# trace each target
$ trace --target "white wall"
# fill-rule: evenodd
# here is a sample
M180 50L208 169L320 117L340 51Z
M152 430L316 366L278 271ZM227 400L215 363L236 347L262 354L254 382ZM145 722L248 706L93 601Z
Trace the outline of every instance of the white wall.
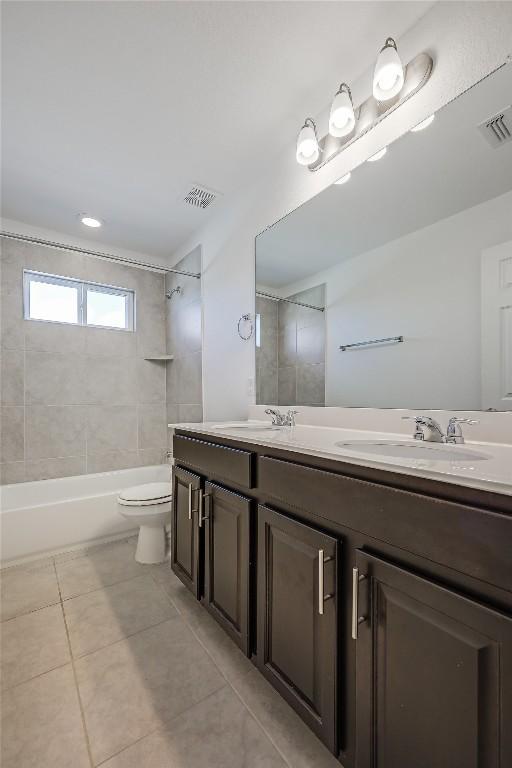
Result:
M326 405L445 409L479 409L481 405L481 257L484 249L512 238L512 191L346 261L286 288L289 294L325 281L326 287ZM340 352L340 344L403 334L406 343L358 351Z
M290 137L290 145L276 163L274 174L240 193L236 202L226 199L211 223L185 244L172 258L175 262L199 243L203 245L204 347L204 391L205 419L242 418L246 416L249 401L248 380L254 377L254 348L252 342L244 342L237 337L236 324L241 314L254 310L254 238L261 231L359 165L368 157L454 98L497 67L512 53L512 2L443 2L437 4L397 42L405 61L425 50L434 58L434 71L428 84L417 95L320 171L314 174L296 164L294 154L295 135ZM354 100L357 104L369 95L372 62L368 62L369 68L364 78L353 85ZM326 112L319 116L320 133L325 132L328 104L331 94L333 72L326 72L324 87Z

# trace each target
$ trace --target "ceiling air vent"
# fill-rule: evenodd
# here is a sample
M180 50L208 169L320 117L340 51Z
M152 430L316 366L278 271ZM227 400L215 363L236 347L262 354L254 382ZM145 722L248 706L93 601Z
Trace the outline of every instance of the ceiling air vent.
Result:
M494 148L498 147L512 140L512 105L480 124L479 129L490 145Z
M184 202L195 207L203 210L207 208L215 201L218 196L218 193L196 184L194 184L186 194L183 199Z

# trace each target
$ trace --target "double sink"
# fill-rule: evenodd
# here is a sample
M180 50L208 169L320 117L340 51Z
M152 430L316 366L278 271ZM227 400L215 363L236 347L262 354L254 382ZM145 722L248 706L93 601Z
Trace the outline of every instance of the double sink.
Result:
M443 443L415 441L396 439L354 439L356 440L337 441L333 444L339 448L344 448L348 451L368 455L415 460L425 459L433 461L460 462L475 461L483 461L492 457L488 454L458 445ZM247 422L220 423L212 428L215 430L242 434L246 432L276 434L281 432L291 436L292 430L299 428L282 427L262 422Z

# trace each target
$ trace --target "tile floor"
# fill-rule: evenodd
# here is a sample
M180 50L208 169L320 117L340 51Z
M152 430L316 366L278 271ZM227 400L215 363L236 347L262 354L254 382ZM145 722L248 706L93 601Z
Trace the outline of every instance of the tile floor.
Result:
M335 768L341 767L174 576L168 566L141 566L134 561L135 541L131 539L7 569L1 573L1 625L2 737L0 762L3 768L159 768Z

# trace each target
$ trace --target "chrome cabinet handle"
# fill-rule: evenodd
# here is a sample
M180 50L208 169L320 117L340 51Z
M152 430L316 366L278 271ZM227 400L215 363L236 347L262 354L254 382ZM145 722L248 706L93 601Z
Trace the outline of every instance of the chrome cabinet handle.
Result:
M192 521L192 508L193 504L192 500L193 488L193 484L189 482L188 487L188 519Z
M359 575L359 569L354 566L352 577L352 620L351 633L352 639L357 640L358 638L358 625L366 620L366 616L359 616L358 598L359 596L359 583L366 579L366 575Z
M200 529L204 521L208 519L207 515L203 514L204 501L213 494L209 493L205 493L199 488L199 495L198 518L198 525Z
M324 557L324 550L319 548L318 553L318 611L319 615L324 615L324 605L325 601L335 596L332 594L324 595L324 564L333 560L334 558L330 556L328 557Z

